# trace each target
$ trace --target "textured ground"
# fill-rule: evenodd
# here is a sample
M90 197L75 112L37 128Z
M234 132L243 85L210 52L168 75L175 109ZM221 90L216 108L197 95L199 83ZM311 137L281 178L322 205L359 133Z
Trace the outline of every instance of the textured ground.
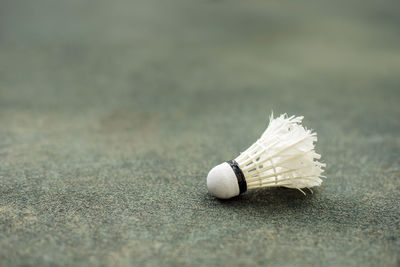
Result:
M399 266L400 256L400 21L398 1L301 1L128 1L10 1L0 1L0 266L74 266L185 265L232 266L266 264L277 266ZM327 164L326 179L313 195L303 196L300 192L282 188L249 192L233 200L219 201L207 194L205 179L209 169L222 161L231 159L257 139L264 129L271 111L306 116L305 124L319 133L318 150Z

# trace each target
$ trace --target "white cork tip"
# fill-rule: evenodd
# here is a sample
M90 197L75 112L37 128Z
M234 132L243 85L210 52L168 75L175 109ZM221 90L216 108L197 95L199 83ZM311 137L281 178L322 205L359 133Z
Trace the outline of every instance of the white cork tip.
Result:
M210 194L218 198L223 199L227 199L231 198L240 194L240 190L236 176L232 168L229 164L225 162L212 168L208 174L207 179L207 187Z

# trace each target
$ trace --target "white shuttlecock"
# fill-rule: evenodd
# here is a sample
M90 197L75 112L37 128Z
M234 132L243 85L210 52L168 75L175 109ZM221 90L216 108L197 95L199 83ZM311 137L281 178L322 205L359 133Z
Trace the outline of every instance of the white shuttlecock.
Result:
M317 161L321 156L314 151L314 144L317 140L317 134L311 130L304 128L301 124L303 117L289 117L285 114L274 119L272 114L269 125L260 138L252 145L235 159L216 166L210 171L207 177L207 185L209 193L218 198L224 199L228 199L243 193L247 190L268 187L285 187L297 189L305 194L302 188L309 188L321 185L322 181L321 178L325 164Z

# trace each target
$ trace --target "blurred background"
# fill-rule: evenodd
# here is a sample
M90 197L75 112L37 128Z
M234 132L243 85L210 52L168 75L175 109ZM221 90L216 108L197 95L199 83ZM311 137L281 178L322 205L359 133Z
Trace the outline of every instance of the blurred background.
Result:
M188 1L120 0L22 1L0 0L0 265L73 265L78 263L92 265L255 265L268 263L274 265L398 265L400 252L399 234L400 144L400 1L256 1L216 0ZM317 147L327 165L325 182L311 197L286 189L260 190L227 202L221 202L206 194L205 177L212 166L233 158L258 138L267 125L272 110L276 114L305 115L305 126L318 131L319 141Z

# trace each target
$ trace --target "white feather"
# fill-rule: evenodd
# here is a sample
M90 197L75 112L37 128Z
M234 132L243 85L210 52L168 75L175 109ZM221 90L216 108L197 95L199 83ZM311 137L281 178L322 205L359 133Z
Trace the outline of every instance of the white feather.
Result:
M318 161L321 157L314 149L314 144L317 140L317 134L311 130L307 129L301 125L303 117L288 116L284 114L274 119L272 114L269 125L260 138L252 145L235 159L239 166L242 170L246 180L248 189L254 189L264 187L272 187L281 186L298 189L304 193L300 188L308 188L318 186L322 183L321 179L323 171L324 164Z

